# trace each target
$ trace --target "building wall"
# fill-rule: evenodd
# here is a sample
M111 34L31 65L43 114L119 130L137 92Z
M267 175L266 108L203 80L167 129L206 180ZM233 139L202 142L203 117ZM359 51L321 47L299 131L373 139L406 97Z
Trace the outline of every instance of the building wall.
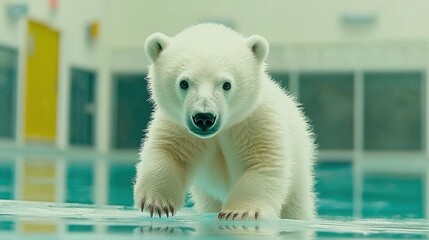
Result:
M0 34L0 45L8 46L17 49L19 55L18 62L18 68L17 121L17 141L22 142L22 124L24 106L22 100L25 87L25 73L26 45L28 44L26 39L27 19L31 19L37 21L54 29L60 33L60 44L59 73L58 80L59 84L58 89L59 93L57 117L57 145L62 148L66 146L68 118L68 104L69 94L68 87L71 67L79 67L96 71L98 70L98 56L100 47L99 40L91 41L87 36L88 26L91 21L100 21L103 11L103 5L101 0L97 0L85 1L81 0L73 1L58 1L58 5L54 8L49 5L50 1L44 0L28 0L24 1L0 1L0 6L4 12L0 17L0 29L2 29L2 34ZM5 10L9 4L17 4L18 2L27 6L28 11L25 16L16 19L9 17Z
M104 41L109 57L106 63L106 69L123 69L144 72L149 64L144 54L143 46L146 38L153 32L163 32L171 37L187 27L200 22L209 21L221 22L229 25L245 35L256 33L266 37L270 44L270 53L268 59L269 70L288 75L291 92L299 92L301 73L332 73L345 72L353 75L353 120L354 150L363 150L364 112L363 108L366 73L375 72L387 73L385 77L392 73L403 72L423 73L421 88L428 92L426 73L429 66L428 56L429 30L424 24L429 21L429 17L426 13L429 8L429 3L425 1L408 2L397 0L366 0L355 2L337 0L317 2L308 0L301 1L289 0L274 0L269 2L240 0L236 1L199 1L195 0L173 1L147 1L131 0L126 3L112 0L108 3L103 34ZM426 125L422 127L422 138L429 139L429 129ZM429 115L428 111L422 111L422 123L427 122ZM427 109L428 101L422 93L423 109ZM429 152L426 139L426 147L421 150Z
M106 25L108 26L107 41L113 46L140 46L150 33L160 31L172 36L186 27L201 21L219 20L229 23L245 35L256 33L264 36L271 42L324 42L338 41L412 39L429 39L429 31L424 23L429 21L429 17L426 13L429 8L429 3L425 1L415 1L411 4L405 1L397 0L383 0L375 1L367 0L355 2L337 0L329 1L317 1L273 0L268 3L254 0L248 1L244 0L230 1L224 0L216 1L212 0L203 2L196 0L185 0L180 2L164 0L159 1L151 0L147 1L131 0L125 4L121 1L109 1L107 12ZM373 24L347 24L342 20L345 15L357 18L368 15L374 18ZM130 26L138 26L138 30Z
M103 34L107 52L111 53L108 67L133 71L145 68L149 64L143 50L144 41L151 33L160 32L172 36L189 26L203 21L214 21L226 23L245 35L257 33L265 37L269 42L271 48L268 61L270 69L277 71L288 69L297 70L303 69L312 70L350 69L411 68L427 69L427 61L429 37L429 30L424 23L429 21L429 17L426 13L429 9L429 3L425 1L416 1L412 4L398 0L382 0L376 1L368 0L353 2L339 0L318 2L307 0L302 1L288 0L274 0L269 3L255 0L247 1L243 0L231 1L226 0L201 2L196 0L172 1L163 0L159 1L150 0L146 1L132 0L125 2L112 0L107 3Z
M18 142L22 142L22 101L25 84L26 19L33 19L41 22L59 31L61 36L58 106L57 148L66 149L68 145L70 82L70 71L73 66L97 72L96 89L96 131L95 144L97 150L103 152L110 151L112 144L112 101L114 90L112 75L116 73L133 74L146 74L148 62L143 50L144 41L151 33L159 31L172 35L193 24L205 21L218 21L229 25L246 35L257 33L267 38L271 46L271 50L268 61L270 71L288 74L292 91L298 91L299 73L304 72L332 72L345 71L354 74L354 78L361 76L368 71L411 71L425 73L428 67L428 54L429 32L424 23L429 21L426 11L429 7L429 2L417 1L412 4L397 0L362 1L358 2L328 1L322 3L310 1L274 0L268 4L260 1L206 1L202 2L194 0L176 1L152 1L128 0L127 2L115 0L90 0L58 1L58 6L53 10L47 0L29 0L23 1L28 7L28 15L20 19L11 19L5 14L0 14L0 28L4 34L0 34L0 44L19 49L17 109L17 130ZM91 41L87 37L88 24L95 20L100 21L101 33L99 40ZM4 8L15 0L0 2ZM426 126L426 140L429 136L429 131ZM428 88L428 84L422 86Z
M1 0L0 5L3 12L0 16L0 29L2 29L2 34L0 34L0 44L12 46L20 48L19 44L25 32L25 23L28 18L41 22L57 30L61 33L62 41L66 41L68 51L70 52L69 59L62 59L79 65L96 66L96 57L98 44L89 42L86 35L87 25L90 21L100 19L104 8L101 0L94 0L86 1L82 0L70 1L58 1L58 5L55 9L51 8L48 0L39 0L7 1ZM6 12L6 8L11 4L17 3L21 3L27 6L28 10L27 15L17 19L10 18Z

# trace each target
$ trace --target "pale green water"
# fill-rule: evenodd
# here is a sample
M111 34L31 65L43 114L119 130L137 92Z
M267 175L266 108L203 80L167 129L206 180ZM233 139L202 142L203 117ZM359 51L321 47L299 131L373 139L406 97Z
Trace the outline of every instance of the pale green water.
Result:
M427 239L429 235L429 222L425 220L387 220L379 219L355 220L348 218L323 218L312 222L291 220L261 221L238 221L232 222L218 221L215 214L197 215L190 209L185 209L172 218L151 218L146 214L142 214L136 210L129 208L114 206L107 206L97 207L92 205L27 202L1 200L0 205L0 215L3 226L6 222L15 223L15 230L4 230L0 232L1 239L50 239L144 239L148 237L156 239L303 239L343 239L347 238L360 239ZM51 232L35 233L27 230L29 225L45 226L46 229L55 229Z

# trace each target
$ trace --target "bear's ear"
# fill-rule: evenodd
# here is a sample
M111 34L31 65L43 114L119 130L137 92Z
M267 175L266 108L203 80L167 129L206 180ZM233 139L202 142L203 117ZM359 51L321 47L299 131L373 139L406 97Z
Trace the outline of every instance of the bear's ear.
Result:
M161 33L154 33L147 38L145 44L145 52L146 54L149 58L152 63L156 63L155 62L158 58L161 52L168 46L169 38L165 35Z
M247 38L247 42L248 46L252 52L259 63L261 63L264 61L268 54L269 50L269 45L267 41L262 37L258 35L251 35L251 36Z

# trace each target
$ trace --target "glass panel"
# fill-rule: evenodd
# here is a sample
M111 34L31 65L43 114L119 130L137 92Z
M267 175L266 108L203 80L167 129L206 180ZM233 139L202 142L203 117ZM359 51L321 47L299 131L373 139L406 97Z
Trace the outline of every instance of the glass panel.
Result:
M274 72L270 73L271 78L280 84L283 88L288 89L289 89L289 75L287 73L281 72Z
M365 113L364 122L365 128L364 145L366 150L417 150L422 149L422 101L422 74L418 73L371 73L365 75Z
M394 218L423 218L424 208L424 197L422 189L424 189L423 177L401 176L369 175L364 177L363 208L363 217Z
M94 122L95 106L94 102L95 80L95 75L93 72L76 69L71 69L71 92L70 115L70 119L69 126L70 124L69 138L70 144L77 145L92 146L94 143Z
M7 162L0 163L0 199L14 199L14 183L15 179L14 164L12 161L6 160ZM0 161L5 161L4 159L0 159Z
M318 207L318 214L321 216L353 216L353 176L351 160L348 160L343 163L331 162L320 163L316 165L315 186L319 201L317 205Z
M94 184L94 166L91 164L80 162L76 162L72 163L69 163L67 169L67 176L66 203L75 203L94 204L94 195L95 191ZM89 160L85 162L89 162Z
M135 168L134 164L123 164L115 163L110 165L109 182L109 204L118 205L133 206L133 190L132 188L135 175Z
M17 68L17 52L14 50L2 47L0 47L0 137L9 138L15 138L16 106L16 86L17 78L16 80Z
M313 74L303 74L299 76L299 80L300 100L303 104L306 115L308 117L316 135L316 141L320 149L339 150L353 149L353 74L349 73L325 73L321 74L315 73Z
M149 97L147 89L147 82L145 79L145 75L135 74L137 75L125 75L115 75L114 77L116 84L115 92L116 90L116 109L115 114L113 146L116 148L121 149L139 148L142 137L144 137L144 130L147 127L152 109L152 105L149 101Z

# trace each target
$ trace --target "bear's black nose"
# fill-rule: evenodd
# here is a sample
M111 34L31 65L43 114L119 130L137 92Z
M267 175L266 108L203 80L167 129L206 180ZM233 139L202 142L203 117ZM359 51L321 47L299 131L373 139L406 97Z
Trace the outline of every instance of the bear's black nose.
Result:
M202 130L204 131L208 129L214 125L216 118L213 114L209 113L198 113L193 116L193 120L194 124Z

